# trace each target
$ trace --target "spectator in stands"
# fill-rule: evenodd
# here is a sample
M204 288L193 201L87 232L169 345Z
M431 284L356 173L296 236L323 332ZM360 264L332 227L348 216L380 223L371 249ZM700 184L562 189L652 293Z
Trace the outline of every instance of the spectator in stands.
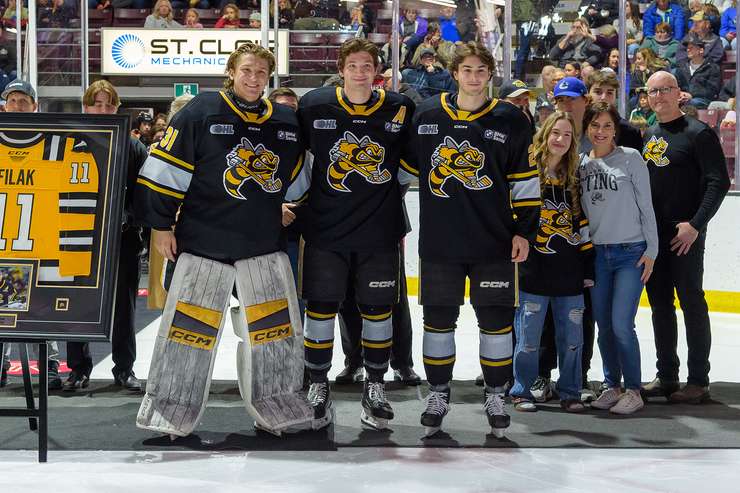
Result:
M691 29L690 33L696 34L704 43L704 57L713 63L720 64L724 57L724 49L720 37L712 32L710 22L705 13L701 11L692 17L694 23ZM681 44L676 53L676 64L686 61L688 57L685 44Z
M583 15L592 29L595 29L607 24L611 24L619 15L619 9L617 0L583 0L580 6L586 6L586 9Z
M605 70L601 70L591 75L586 81L589 99L592 103L601 102L605 102L611 105L615 105L617 101L617 96L619 89L619 81L615 73ZM630 125L628 121L620 117L618 128L617 145L634 149L638 151L642 151L643 144L640 132L637 129ZM587 361L584 361L584 369L586 366Z
M281 87L271 91L268 98L271 102L284 105L289 107L295 112L298 108L299 97L292 89L285 87Z
M723 44L725 48L735 50L736 48L736 22L737 10L735 6L731 6L724 11L721 17L721 27L719 33Z
M428 24L427 32L422 42L417 48L411 60L411 65L416 66L421 62L420 57L421 53L426 50L431 49L435 52L437 60L443 67L447 67L452 59L455 52L455 44L451 42L442 39L441 34L440 23L432 22Z
M172 8L175 9L184 9L188 8L207 9L211 7L211 4L209 0L171 0ZM146 2L146 0L133 0L136 2ZM116 7L115 2L120 0L114 0L114 7Z
M38 13L38 27L47 28L67 28L71 19L75 17L76 14L75 9L72 5L65 3L65 0L51 0L49 7L43 9L39 8Z
M410 38L417 35L419 38L423 38L427 31L428 23L427 19L418 16L417 10L412 8L404 10L404 14L399 21L399 32L401 39L405 42Z
M185 23L184 27L194 29L203 29L203 25L200 21L200 17L198 12L195 8L191 8L187 10L185 17Z
M366 0L357 0L357 6L362 10L362 19L365 26L363 32L367 33L374 32L375 28L375 23L376 17L375 13L371 7L367 5ZM327 13L321 17L328 17L328 13Z
M662 59L668 62L670 68L675 68L676 64L676 53L680 45L680 41L676 39L673 35L671 26L667 23L661 23L656 26L654 36L645 37L645 38L640 48L646 48L651 50L656 54L658 58Z
M16 47L15 40L0 40L0 93L10 81L16 79L17 75L16 64L17 66Z
M707 3L703 5L703 11L705 16L710 22L711 31L715 34L719 36L720 31L721 27L721 16L720 12L715 5Z
M146 17L144 27L149 28L163 29L172 28L179 28L183 26L173 19L173 10L170 0L157 0L151 14Z
M657 57L651 49L641 48L635 54L635 59L630 77L630 108L634 108L637 104L636 89L642 87L646 86L647 81L651 75L658 71L665 70L668 66L667 62Z
M620 53L618 48L612 48L608 53L605 62L604 67L611 69L615 73L619 73L619 57Z
M16 0L7 0L7 6L3 14L2 19L2 25L7 28L16 28ZM25 29L28 19L28 10L24 6L21 10L21 27Z
M455 8L447 6L441 8L440 11L439 22L441 30L442 39L455 43L455 42L460 41L460 36L457 28L456 21Z
M644 119L645 123L648 127L656 123L657 117L649 104L649 100L646 87L637 88L638 102L637 107L633 109L630 115L630 122L634 125L633 120Z
M573 61L581 62L586 60L592 65L600 65L602 56L602 50L594 42L594 38L590 37L590 32L587 21L583 18L579 18L574 21L569 32L560 39L553 47L550 53L550 57L551 61L556 62L562 67L567 63Z
M151 142L153 118L148 112L140 112L137 117L133 120L132 125L131 136L141 141L147 147Z
M368 27L364 21L362 12L362 8L358 6L355 6L350 9L348 25L350 26L351 30L356 31L362 29L361 35L366 37L368 31Z
M657 25L661 23L667 23L672 27L674 38L679 40L683 38L686 32L686 20L682 6L678 3L667 0L656 0L655 3L650 5L645 11L643 15L643 33L645 37L650 37L655 35Z
M581 64L577 62L569 62L565 64L564 69L565 75L568 77L574 77L581 78Z
M421 95L412 87L407 83L403 81L403 77L401 73L398 74L399 84L398 92L409 97L416 104L420 103L423 99ZM384 89L387 91L392 91L392 69L388 68L383 74L384 84Z
M601 49L602 57L598 62L598 66L602 66L606 62L604 55L609 53L613 48L618 48L619 42L618 34L616 28L610 24L602 27L600 32L597 36L590 32L588 35L593 41L595 45Z
M556 84L565 77L564 71L551 65L544 66L541 73L542 85L544 90L537 98L535 106L535 114L537 122L543 122L554 109L555 105L553 90Z
M625 2L625 10L626 22L625 22L627 42L628 52L629 57L632 58L637 49L639 48L644 38L642 22L640 11L637 2L633 0ZM616 19L613 24L616 28L618 25L619 19Z
M591 74L595 72L595 68L590 64L588 62L584 62L581 66L581 76L580 78L584 81L588 80L587 79Z
M682 93L678 101L682 104L688 104L699 109L706 109L710 103L717 98L722 85L720 66L704 58L704 42L695 33L689 33L684 41L688 55L688 60L679 63L675 74Z
M217 21L214 27L217 28L232 28L232 29L241 27L240 15L238 6L232 3L229 3L223 7L221 17Z
M735 98L736 92L736 75L734 75L726 82L725 82L720 92L718 97L719 101L727 102L731 99ZM2 66L2 62L0 60L0 67ZM0 55L2 53L0 50ZM734 105L731 106L734 108Z
M530 109L530 98L533 94L527 84L520 80L515 79L503 82L499 91L499 99L506 101L521 109L531 124L532 135L536 133L535 121Z
M443 92L454 92L456 87L454 82L448 70L441 65L437 60L437 55L434 49L428 47L422 49L420 53L420 63L414 68L405 69L402 73L403 79L420 94L422 98L425 98L439 94Z
M292 6L290 0L278 0L278 12L279 16L278 27L286 29L293 29L295 17L294 11ZM274 12L274 0L271 0L270 5L270 16L273 20ZM274 26L274 22L271 22L271 26Z
M260 13L255 11L251 13L248 19L249 23L248 27L254 29L261 29L261 15Z
M165 130L167 126L167 115L163 113L158 113L155 117L153 123L152 128L154 132L161 130Z

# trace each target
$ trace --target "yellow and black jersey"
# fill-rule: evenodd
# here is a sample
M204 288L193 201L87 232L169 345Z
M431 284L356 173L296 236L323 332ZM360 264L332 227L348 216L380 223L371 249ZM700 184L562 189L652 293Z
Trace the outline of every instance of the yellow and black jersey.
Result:
M404 159L401 163L402 168L419 177L420 199L420 238L419 251L421 259L436 262L482 263L507 258L511 255L513 235L520 235L531 241L535 239L541 202L537 169L529 164L528 151L532 138L528 120L520 110L509 103L496 100L488 101L476 111L464 111L457 108L455 95L445 93L426 100L417 107Z
M302 213L304 222L303 235L308 243L333 251L371 251L395 248L404 232L404 225L398 176L401 149L408 135L414 104L407 96L376 89L365 105L353 104L346 98L341 88L326 87L311 91L300 100L298 115L306 146L310 148L314 157L306 208Z
M536 239L529 251L529 256L520 269L520 287L525 292L545 296L574 296L583 293L583 279L594 279L594 252L590 237L588 221L582 211L574 212L572 206L573 198L571 193L559 179L547 178L543 188L541 211Z
M39 280L46 280L45 264L55 265L51 278L90 275L95 227L95 214L98 203L99 173L96 161L84 142L67 136L52 134L16 134L12 137L0 132L0 216L2 220L2 233L0 240L0 251L5 258L39 259L41 264Z
M139 173L135 203L137 218L146 225L159 230L169 229L174 225L177 212L181 205L175 232L179 252L187 252L224 262L230 262L280 250L281 205L289 185L299 173L303 163L298 123L294 112L282 105L274 105L266 99L249 106L229 92L213 92L198 95L174 117L158 145L153 148Z

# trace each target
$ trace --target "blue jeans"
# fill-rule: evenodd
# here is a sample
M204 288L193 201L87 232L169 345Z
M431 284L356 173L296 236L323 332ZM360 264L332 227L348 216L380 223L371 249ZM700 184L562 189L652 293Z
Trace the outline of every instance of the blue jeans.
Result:
M555 337L560 373L557 388L561 400L575 399L580 400L581 378L581 357L583 342L582 318L585 306L583 295L554 297L536 295L520 291L520 305L517 309L514 321L516 340L513 367L515 381L510 393L512 396L532 399L530 389L538 375L540 341L548 305L552 305L555 330Z
M598 327L598 343L602 358L605 381L610 388L619 386L623 373L625 388L639 390L641 386L641 371L640 350L635 328L635 317L644 285L640 279L644 268L635 266L646 250L646 242L620 244L595 245L595 285L591 289L594 319Z

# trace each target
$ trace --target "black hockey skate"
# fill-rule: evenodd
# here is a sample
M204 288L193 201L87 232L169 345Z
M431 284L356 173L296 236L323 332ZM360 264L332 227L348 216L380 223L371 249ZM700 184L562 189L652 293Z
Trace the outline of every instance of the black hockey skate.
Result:
M326 427L334 421L334 411L331 399L329 386L327 382L319 382L317 383L311 383L308 393L307 398L314 410L314 419L311 427L316 430Z
M389 421L395 417L392 409L385 396L385 382L373 382L365 380L362 401L362 405L361 422L366 425L375 429L381 430L386 428Z
M483 406L493 433L498 438L504 438L504 432L510 425L510 416L505 412L504 405L504 393L494 393L486 389L485 394L485 401Z
M425 427L425 435L428 437L433 435L441 429L442 423L444 418L449 411L450 392L449 388L445 390L439 391L431 389L426 399L426 408L421 417L421 425Z

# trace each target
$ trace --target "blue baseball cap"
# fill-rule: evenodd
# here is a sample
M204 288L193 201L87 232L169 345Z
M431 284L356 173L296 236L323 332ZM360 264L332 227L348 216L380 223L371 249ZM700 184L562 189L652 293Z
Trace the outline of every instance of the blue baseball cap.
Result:
M584 97L588 92L586 86L581 80L575 77L566 77L558 82L554 89L554 97L564 96L575 97Z

